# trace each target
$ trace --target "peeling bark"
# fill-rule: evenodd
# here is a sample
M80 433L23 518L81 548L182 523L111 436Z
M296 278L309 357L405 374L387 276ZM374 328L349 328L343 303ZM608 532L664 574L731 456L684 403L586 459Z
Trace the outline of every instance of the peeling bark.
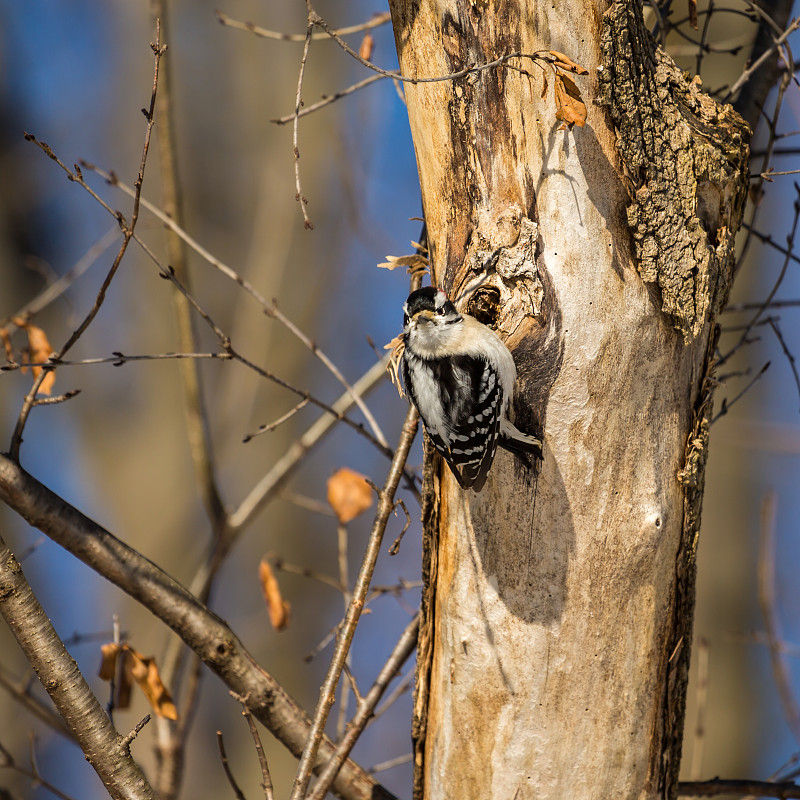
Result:
M561 131L550 86L542 97L542 74L528 62L480 72L463 81L405 85L431 247L433 279L462 307L497 329L514 353L519 375L514 410L518 426L544 436L544 462L531 473L500 452L482 494L463 492L429 450L426 457L424 594L414 724L417 798L661 798L672 794L679 762L693 605L694 570L711 398L714 319L730 288L733 241L745 200L748 129L728 107L718 107L656 50L644 28L635 2L538 4L484 0L391 0L400 67L406 76L444 75L512 52L561 51L590 70L587 78L575 78L588 105L587 127Z

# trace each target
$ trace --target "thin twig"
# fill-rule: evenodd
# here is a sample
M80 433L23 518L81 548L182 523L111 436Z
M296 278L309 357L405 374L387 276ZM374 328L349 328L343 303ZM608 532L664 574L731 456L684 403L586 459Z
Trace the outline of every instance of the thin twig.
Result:
M377 705L388 685L414 650L416 645L419 628L420 616L418 612L405 629L384 666L366 696L358 704L356 712L338 746L320 775L309 800L323 800L339 770L372 716Z
M89 366L101 364L111 364L115 366L121 366L130 362L161 360L199 359L207 359L228 361L233 359L232 355L226 352L206 353L170 353L130 355L115 351L111 356L83 359L76 361L57 360L53 357L47 361L30 364L7 364L0 366L0 373L17 371L27 367L39 367L47 369L66 367Z
M413 760L413 753L406 753L406 754L378 763L369 768L370 774L374 774L409 763Z
M290 800L301 800L305 797L313 768L316 761L324 729L335 694L336 689L364 604L388 520L394 504L394 496L403 473L407 457L418 427L418 415L415 408L411 407L406 416L401 435L385 484L379 495L376 514L366 550L341 632L320 693L305 748L301 757Z
M145 726L151 721L152 716L149 712L120 742L120 747L127 749Z
M241 442L247 443L257 436L273 431L282 424L291 418L308 404L308 400L303 399L288 411L273 422L268 424L264 424L259 427L256 432L246 435Z
M238 21L219 11L215 11L216 15L222 25L249 32L259 37L285 41L304 42L307 34L290 34L268 30L253 23ZM370 30L391 22L391 12L381 12L373 15L368 21L350 26L336 29L336 33L341 36ZM326 40L330 38L327 33L312 34L312 40Z
M711 424L715 423L718 419L727 414L731 407L739 401L756 383L763 376L770 366L771 362L766 362L756 375L752 379L730 402L725 398L722 400L720 411L711 419Z
M702 62L708 41L708 35L710 27L710 23L713 15L714 7L714 0L709 0L708 6L701 35L700 45L697 51L696 62L696 67L695 74L700 75L702 66Z
M231 694L242 704L242 715L246 720L248 724L258 758L262 776L262 787L265 796L265 800L274 800L274 793L272 781L269 768L261 738L252 715L246 704L246 700L234 693Z
M246 800L245 796L238 785L232 773L224 745L223 736L222 732L218 730L216 733L219 753L224 772L237 800Z
M309 16L310 24L320 27L349 55L365 67L376 73L399 81L413 84L452 81L467 77L469 75L501 66L511 59L527 59L533 61L544 61L550 63L554 60L549 50L536 51L532 53L526 53L517 51L503 55L483 64L473 64L449 74L426 77L404 76L398 71L386 70L364 58L344 41L308 3L310 9Z
M157 34L156 43L151 45L154 55L153 83L149 108L144 111L147 122L144 141L138 174L134 186L134 197L130 223L126 224L119 212L111 212L118 219L123 232L123 241L111 267L96 297L94 306L56 355L56 359L62 358L80 338L96 316L104 302L107 290L119 267L133 235L138 220L142 187L152 131L155 120L155 106L157 94L160 61L167 48L161 44L160 27L157 26ZM23 432L39 388L47 373L43 370L35 380L32 388L26 396L15 426L9 450L11 457L18 461ZM70 175L84 183L77 167L75 174L56 158L52 151L46 144L38 142L33 135L25 133L25 138L35 143ZM102 206L109 207L100 200Z
M790 352L779 327L776 319L768 316L767 321L774 333L790 365L798 393L800 396L800 376L797 369L796 360L792 353Z
M143 199L141 204L162 222L188 246L196 252L206 261L240 286L259 304L266 315L279 321L321 361L331 373L352 395L357 405L364 415L377 440L387 447L386 440L377 422L359 394L355 392L331 359L294 323L277 307L276 299L269 303L252 284L241 276L232 268L215 257L195 240L170 216L162 210ZM130 195L132 190L113 175L88 162L81 162L85 167L111 183L125 193ZM176 279L182 283L176 269ZM190 294L187 286L183 288Z
M400 697L411 689L414 683L415 676L412 668L398 683L396 687L386 697L383 703L375 709L370 722L375 721L388 711Z
M766 50L750 65L745 69L737 80L730 89L722 102L725 103L729 101L767 60L772 55L780 48L792 33L800 27L800 18L792 21L790 25L775 39L772 46Z
M348 533L347 528L340 520L337 525L337 547L339 582L342 588L342 596L345 615L350 601L350 586L348 556ZM349 685L347 681L341 681L340 698L336 727L336 740L340 741L344 733L349 699ZM348 672L351 661L348 653L343 669Z
M782 176L798 174L800 173L800 169L781 171L776 171L770 168L764 172L750 175L750 179L761 178L767 181L771 181L772 178L776 176Z
M308 496L292 491L284 490L279 493L280 498L299 507L322 515L331 517L335 516L329 504Z
M376 438L383 446L388 448L388 443L377 421L359 393L355 392L336 365L331 360L319 347L316 342L312 340L291 320L278 308L277 300L273 299L272 305L267 313L279 321L315 355L347 391L367 421Z
M300 204L304 221L304 227L308 230L313 230L313 224L309 218L306 206L308 201L303 194L300 175L300 153L298 145L298 127L299 113L303 103L302 98L302 91L305 69L313 28L312 13L309 5L309 13L304 46L299 69L295 102L292 137L296 193L296 199Z
M92 245L87 251L70 269L21 308L14 314L0 322L0 328L6 326L13 318L23 318L37 314L49 305L66 291L91 267L119 235L119 225L115 225Z
M331 95L323 96L322 99L308 106L303 107L296 116L300 118L313 113L367 86L390 77L386 75L373 75L346 88L335 92ZM270 121L276 124L283 125L292 122L296 118L294 113L285 116L271 119Z

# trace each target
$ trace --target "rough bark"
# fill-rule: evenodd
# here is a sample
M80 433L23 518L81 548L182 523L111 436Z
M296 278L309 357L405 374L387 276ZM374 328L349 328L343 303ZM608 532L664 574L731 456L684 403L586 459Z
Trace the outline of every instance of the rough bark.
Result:
M511 62L528 72L498 67L459 81L405 85L431 247L433 281L503 335L518 362L517 425L544 435L544 461L530 474L500 452L482 494L462 493L445 467L428 459L425 498L426 574L415 708L416 796L430 798L656 798L670 795L677 777L691 631L695 553L706 455L715 314L729 292L733 239L744 206L748 129L730 109L718 107L653 47L636 2L535 4L486 0L391 0L399 62L405 76L442 75L510 53L557 49L589 69L589 77L576 79L589 108L586 127L563 131L554 117L553 84L542 98L542 74L528 62Z

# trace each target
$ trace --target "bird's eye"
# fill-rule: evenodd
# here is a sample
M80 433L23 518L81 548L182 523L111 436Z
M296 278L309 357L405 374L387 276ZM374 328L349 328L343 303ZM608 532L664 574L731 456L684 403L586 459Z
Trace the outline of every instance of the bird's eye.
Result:
M444 306L439 307L441 308L436 309L436 313L439 315L443 315L445 314L445 310Z

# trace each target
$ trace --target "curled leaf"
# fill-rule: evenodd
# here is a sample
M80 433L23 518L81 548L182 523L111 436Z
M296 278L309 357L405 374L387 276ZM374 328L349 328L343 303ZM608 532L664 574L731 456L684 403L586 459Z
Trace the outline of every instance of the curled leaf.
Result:
M362 40L359 49L359 56L365 60L370 60L374 51L374 46L375 44L373 36L368 32L366 32Z
M405 335L401 333L388 343L383 348L391 351L387 366L392 382L396 387L401 397L405 395L403 389L399 376L399 368L401 359L405 348Z
M554 60L553 62L554 66L569 72L580 75L584 75L588 74L588 70L575 62L568 56L558 51L550 50L549 52Z
M129 648L128 650L132 658L131 674L146 697L156 714L158 716L177 721L178 716L176 708L168 691L162 681L154 658L143 656L139 653Z
M101 644L101 664L98 675L103 681L111 681L115 676L117 665L117 660L121 649L121 645L114 643Z
M341 524L345 524L359 515L372 505L372 491L365 476L348 468L344 467L336 471L328 480L328 501Z
M129 708L131 691L134 681L140 688L157 715L173 720L178 718L177 710L168 691L161 680L154 658L144 656L126 644L108 643L101 646L102 657L99 678L108 681L116 679L116 691L115 706L120 709Z
M586 121L587 110L576 85L568 76L558 73L556 77L555 86L555 96L557 107L556 118L564 121L564 127L571 129L575 125L583 127Z
M26 319L14 318L13 323L26 331L28 338L28 350L27 355L23 355L23 363L30 363L34 364L46 362L54 352L43 329L30 323ZM39 388L39 393L50 395L55 381L55 369L49 369ZM34 379L38 378L43 369L39 366L32 366Z
M13 348L8 330L4 326L0 330L0 341L2 344L5 352L6 360L10 363L14 363L15 360Z
M427 259L423 256L419 254L414 254L401 257L386 255L387 260L377 265L378 267L393 270L400 267L406 267L408 273L414 274L419 273L424 274L428 269L429 264Z
M272 626L279 631L284 629L289 625L290 609L290 604L282 598L278 582L267 559L263 558L259 566L259 579Z

